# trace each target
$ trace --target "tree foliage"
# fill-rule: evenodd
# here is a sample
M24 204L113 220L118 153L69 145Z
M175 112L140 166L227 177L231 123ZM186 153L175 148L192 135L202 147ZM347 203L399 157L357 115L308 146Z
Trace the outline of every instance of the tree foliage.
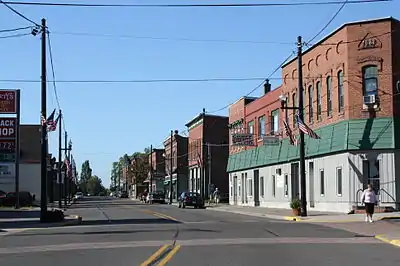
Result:
M94 175L93 174L92 167L91 169L89 160L86 160L82 165L80 177L79 182L79 190L84 193L86 194L88 193L92 195L98 195L103 194L106 192L104 186L102 185L102 181L98 176Z
M102 184L102 180L97 176L95 175L90 178L89 179L86 184L87 193L91 194L92 195L104 195L106 190Z

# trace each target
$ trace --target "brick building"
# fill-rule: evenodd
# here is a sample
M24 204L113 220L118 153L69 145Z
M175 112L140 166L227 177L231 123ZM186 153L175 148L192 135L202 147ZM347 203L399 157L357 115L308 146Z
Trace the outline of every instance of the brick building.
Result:
M212 192L215 188L219 189L221 193L228 193L229 184L226 169L229 153L229 132L228 127L229 121L228 117L222 116L210 115L203 112L194 118L186 124L189 134L188 162L189 170L189 180L188 187L190 191L195 191L203 195L207 195Z
M400 22L392 18L375 19L345 24L303 53L304 121L322 138L318 140L305 137L306 159L307 197L308 207L314 210L348 212L358 205L363 188L369 183L373 184L378 194L381 206L390 207L398 206L400 195L400 174L395 171L400 162L398 125L400 88ZM241 147L239 151L231 151L228 164L231 190L230 199L231 204L287 208L291 199L300 193L299 180L299 148L289 144L287 139L282 138L279 145L265 145L253 147ZM276 101L279 93L287 97L289 106L298 106L297 85L297 62L296 58L282 67L283 84L278 88L258 99L244 106L243 124L245 132L250 133L249 122L254 121L253 133L257 138L258 119L280 103ZM280 111L279 125L281 129L285 117L294 132L298 135L293 111ZM238 107L234 105L231 116ZM255 112L255 109L265 110Z
M152 149L154 150L150 151L149 157L149 161L150 171L149 170L148 176L145 182L149 184L149 191L163 191L164 189L164 179L166 174L165 167L165 149ZM151 190L150 188L151 185Z
M172 190L173 200L176 200L178 195L182 192L187 191L188 179L188 138L178 134L178 131L175 131L172 137L168 137L164 142L165 154L165 171L166 175L164 181L164 190L167 196L168 197L171 190L170 186L171 174L172 176ZM172 168L171 165L171 157L172 159Z

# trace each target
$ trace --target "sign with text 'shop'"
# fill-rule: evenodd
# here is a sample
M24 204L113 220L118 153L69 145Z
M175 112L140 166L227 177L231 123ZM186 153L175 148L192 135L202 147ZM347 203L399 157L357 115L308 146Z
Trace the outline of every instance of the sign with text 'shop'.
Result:
M0 90L0 114L16 114L17 112L17 99L16 90Z
M16 118L0 118L0 137L3 138L15 138L16 136Z

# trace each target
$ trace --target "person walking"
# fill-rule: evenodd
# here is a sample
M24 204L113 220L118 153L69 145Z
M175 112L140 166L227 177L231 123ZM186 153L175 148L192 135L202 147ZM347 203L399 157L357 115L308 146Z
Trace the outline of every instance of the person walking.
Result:
M220 192L218 188L216 188L213 194L214 194L214 202L217 206L219 204L220 196Z
M372 223L373 221L373 219L374 209L377 202L377 197L373 189L371 184L368 184L367 189L364 190L362 196L361 202L364 203L366 212L365 222L369 222Z

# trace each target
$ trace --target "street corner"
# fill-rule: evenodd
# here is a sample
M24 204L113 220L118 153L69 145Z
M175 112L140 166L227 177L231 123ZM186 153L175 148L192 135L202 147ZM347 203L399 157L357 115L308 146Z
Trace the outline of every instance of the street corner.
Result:
M376 235L375 238L385 243L390 244L394 246L400 247L400 239L392 239L388 237L385 235Z
M287 221L294 221L298 222L300 221L304 221L304 220L298 217L294 216L284 216L283 219Z

